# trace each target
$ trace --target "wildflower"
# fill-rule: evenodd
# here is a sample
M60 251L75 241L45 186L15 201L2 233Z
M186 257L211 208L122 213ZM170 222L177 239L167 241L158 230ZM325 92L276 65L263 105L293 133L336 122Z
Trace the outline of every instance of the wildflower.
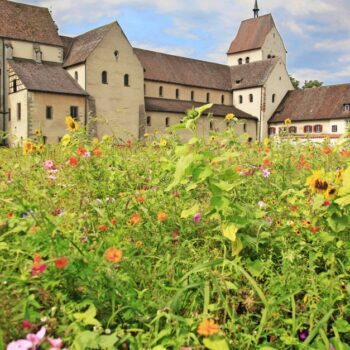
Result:
M31 322L28 320L23 320L22 323L22 328L25 329L30 329L32 326Z
M145 133L144 136L146 138L150 136L150 134L149 133Z
M288 118L284 121L284 125L288 126L292 124L292 123L291 119Z
M296 205L292 205L290 208L290 209L292 212L296 212L298 208Z
M308 220L303 220L302 222L303 226L306 226L307 227L311 225L311 222Z
M78 164L78 159L74 157L70 157L68 160L68 164L73 167L76 167Z
M77 122L70 116L67 116L65 122L67 126L68 130L72 131L73 132L77 131L79 127Z
M117 263L121 261L123 256L122 251L114 247L111 247L105 251L104 256L106 260L113 263Z
M93 153L96 157L100 157L102 155L102 151L98 148L94 148L92 152L93 152Z
M162 212L161 212L157 214L157 220L161 222L166 221L168 216L167 215L166 213Z
M130 221L130 223L135 224L133 225L137 225L140 224L142 220L141 216L136 213L135 213L131 216Z
M197 224L201 222L202 218L201 214L198 212L193 216L193 221Z
M117 223L117 219L115 218L114 217L111 221L112 226L113 225L116 225Z
M329 186L329 185L326 179L325 180L325 175L323 171L314 171L312 175L307 179L307 183L312 194L313 193L324 193L328 190Z
M350 155L350 150L343 149L340 151L340 155L344 157L349 157Z
M328 199L332 199L336 196L337 190L334 188L330 187L327 191L326 194L326 198Z
M70 143L71 139L71 135L67 134L62 137L61 142L63 146L66 146Z
M51 346L49 350L57 350L61 349L62 345L63 347L63 342L60 338L56 339L48 337L47 340L50 344Z
M96 145L100 142L99 141L97 137L93 137L95 138L92 138L92 144Z
M140 241L138 241L135 243L136 247L140 247L144 244Z
M64 214L64 210L62 209L56 209L50 213L55 216L60 216Z
M207 337L217 334L219 331L219 325L217 324L212 320L209 320L207 319L205 320L199 324L197 331L199 335L201 335Z
M39 144L37 147L38 152L42 153L45 149L45 145L43 144Z
M100 225L99 226L99 231L103 232L109 229L108 228L106 225L102 224Z
M159 144L162 148L163 147L167 146L167 140L163 139L161 139Z
M32 342L28 341L30 340L21 339L20 340L14 341L8 344L7 346L7 350L27 350L32 349Z
M172 195L176 198L180 198L180 193L176 191L176 193L175 191Z
M332 149L331 148L327 146L328 147L324 147L323 149L323 153L325 154L329 154L332 153Z
M328 200L326 200L323 204L323 206L327 207L331 205L331 202Z
M306 340L309 335L309 332L306 328L305 330L301 330L297 332L297 333L299 340L304 341Z
M144 203L145 201L145 199L144 198L140 196L141 197L137 197L136 200L137 203Z
M28 334L26 337L26 339L32 343L33 350L34 349L36 349L38 345L40 345L44 339L44 337L46 333L46 329L47 328L43 327L35 334Z
M263 169L262 171L262 175L264 178L268 178L271 174L271 172L267 169Z
M54 163L52 160L47 160L44 162L44 166L45 170L50 170L55 168Z
M67 265L68 263L68 259L65 257L60 257L55 260L55 264L56 268L60 269L64 269Z
M269 224L272 225L273 221L274 220L270 217L268 217L264 220Z
M259 201L258 204L259 208L262 209L266 207L266 203L263 201Z
M235 117L236 116L232 113L230 113L226 115L225 120L230 121L234 119Z
M272 164L271 160L267 157L263 159L263 165L266 167L271 167L272 165Z
M35 254L33 258L33 264L31 272L31 276L33 277L39 275L45 271L47 267L46 264L41 264L42 259L40 255L36 254Z
M87 151L85 147L79 147L77 150L77 154L81 156L83 156Z
M310 230L311 233L315 233L319 232L319 229L316 227L311 227Z
M33 143L29 140L25 141L24 141L22 146L23 150L23 155L26 155L32 153L34 151L34 147Z

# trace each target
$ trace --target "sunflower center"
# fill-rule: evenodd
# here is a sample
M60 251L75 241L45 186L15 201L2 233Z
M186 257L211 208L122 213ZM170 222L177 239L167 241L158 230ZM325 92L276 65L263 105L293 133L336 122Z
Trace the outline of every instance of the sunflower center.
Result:
M316 180L315 184L315 188L318 190L326 191L327 190L329 186L327 182L328 181Z

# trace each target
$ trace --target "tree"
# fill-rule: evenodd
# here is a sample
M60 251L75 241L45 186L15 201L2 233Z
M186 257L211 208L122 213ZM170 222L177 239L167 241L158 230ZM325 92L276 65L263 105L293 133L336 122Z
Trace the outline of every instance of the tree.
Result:
M299 81L293 77L294 76L289 75L291 82L294 88L294 89L298 90L300 89L299 84L300 86L300 81Z
M305 82L303 88L304 89L314 88L321 87L323 84L324 83L317 80L308 80L310 81L305 80Z

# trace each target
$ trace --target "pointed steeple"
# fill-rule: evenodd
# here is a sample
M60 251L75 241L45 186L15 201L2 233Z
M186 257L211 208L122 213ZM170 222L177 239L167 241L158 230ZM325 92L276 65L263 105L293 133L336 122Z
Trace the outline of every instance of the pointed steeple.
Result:
M259 16L259 11L258 2L259 1L255 0L255 5L253 10L254 14L254 18L258 18Z

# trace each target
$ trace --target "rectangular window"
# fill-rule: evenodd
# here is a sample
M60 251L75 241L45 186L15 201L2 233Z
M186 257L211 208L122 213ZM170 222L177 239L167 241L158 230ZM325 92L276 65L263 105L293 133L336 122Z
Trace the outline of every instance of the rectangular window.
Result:
M46 106L46 119L50 119L50 121L53 117L53 110L52 106Z
M147 126L151 126L151 116L147 116Z
M8 112L8 121L11 121L11 110L9 107Z
M21 119L21 103L17 103L17 120L20 121Z
M47 136L42 136L43 142L43 144L46 144L47 142Z
M346 111L350 111L350 104L344 104L343 106L343 110Z
M70 106L70 116L76 120L78 120L78 107L76 106Z
M332 132L336 133L338 130L338 129L337 125L332 125Z

